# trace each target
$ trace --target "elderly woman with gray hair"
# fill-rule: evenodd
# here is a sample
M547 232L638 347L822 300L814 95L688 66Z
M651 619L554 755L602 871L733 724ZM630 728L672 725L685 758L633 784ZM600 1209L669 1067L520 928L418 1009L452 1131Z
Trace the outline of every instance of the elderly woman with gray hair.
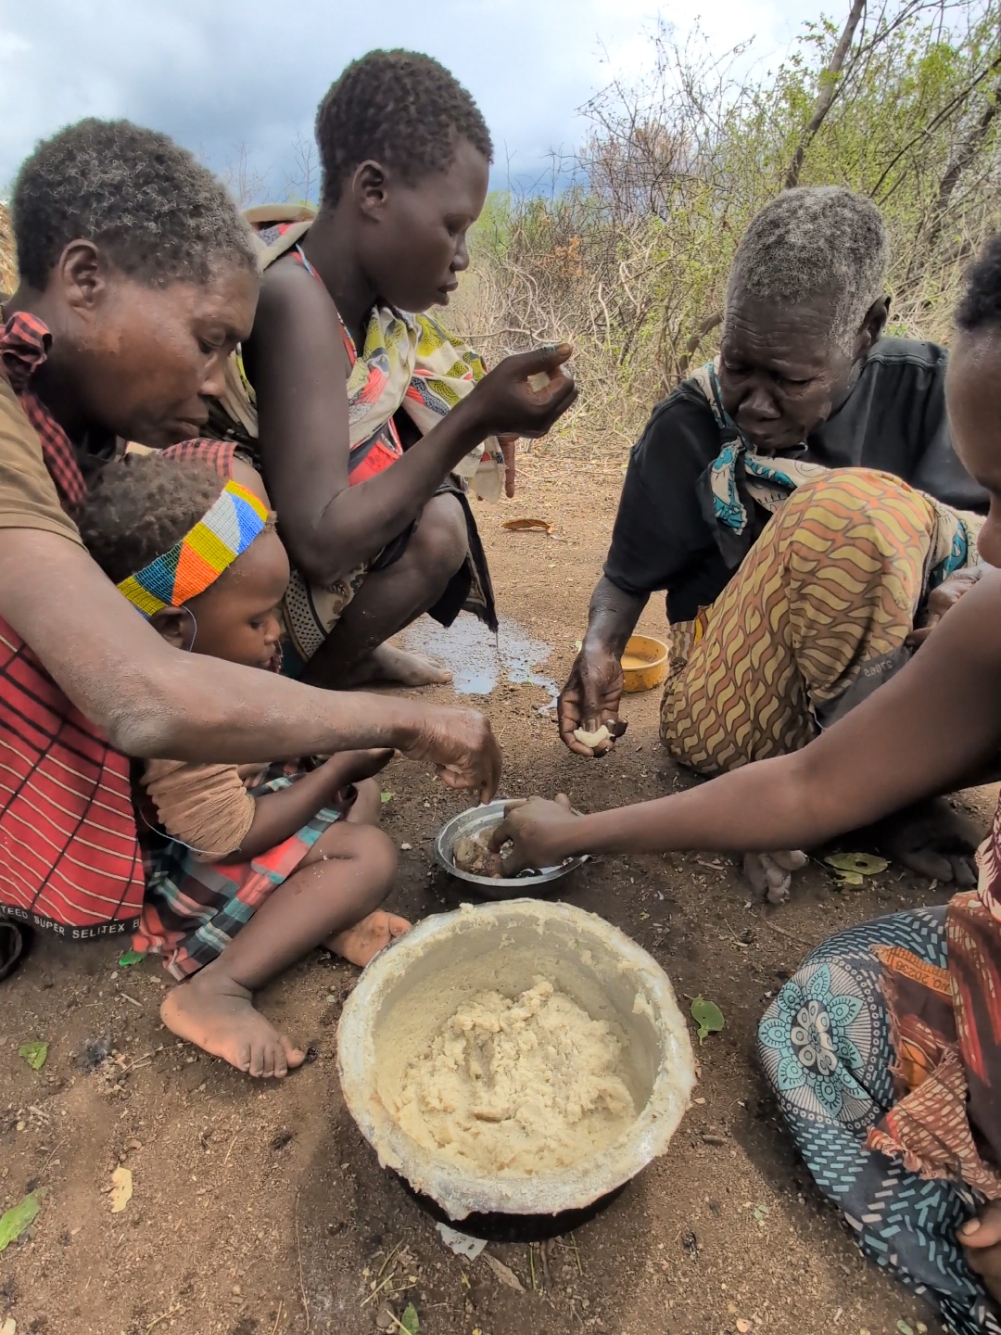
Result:
M620 656L652 591L666 589L673 661L662 705L661 738L675 760L707 777L800 748L900 669L920 637L977 577L976 535L987 494L968 476L950 444L944 399L945 353L935 344L882 336L890 305L884 289L888 245L883 220L872 202L841 187L807 187L784 192L757 215L741 242L729 282L721 353L658 404L630 460L604 574L592 597L587 633L559 702L560 735L571 750L590 757L609 748L582 746L574 730L615 732L622 685ZM972 885L975 835L947 805L928 803L885 824L880 833L884 850L923 874ZM754 883L774 900L786 897L791 869L806 859L799 853L749 856L744 864Z

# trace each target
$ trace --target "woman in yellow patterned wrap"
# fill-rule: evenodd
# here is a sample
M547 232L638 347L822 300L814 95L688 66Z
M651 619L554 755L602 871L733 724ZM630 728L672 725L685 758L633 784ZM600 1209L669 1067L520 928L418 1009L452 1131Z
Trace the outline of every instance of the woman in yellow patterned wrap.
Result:
M721 355L686 380L657 408L631 458L603 579L594 591L587 633L560 700L560 733L571 751L593 755L574 733L616 723L622 679L619 657L652 590L666 589L673 658L662 709L662 740L673 758L702 775L714 775L803 746L897 671L912 653L915 629L938 615L977 575L976 537L987 495L969 476L951 446L945 407L945 353L934 344L883 336L890 301L884 294L888 240L873 202L840 187L809 187L785 192L758 214L741 242L729 283ZM939 880L971 881L975 833L943 802L893 818L878 834L885 852ZM753 883L781 898L800 856L753 856L746 864Z

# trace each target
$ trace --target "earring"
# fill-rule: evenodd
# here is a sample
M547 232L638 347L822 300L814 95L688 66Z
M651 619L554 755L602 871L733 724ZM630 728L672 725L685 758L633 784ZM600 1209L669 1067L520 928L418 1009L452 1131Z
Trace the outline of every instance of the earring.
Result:
M197 634L197 621L195 615L188 606L182 604L182 609L190 618L192 625L192 630L190 642L185 647L184 652L192 652Z

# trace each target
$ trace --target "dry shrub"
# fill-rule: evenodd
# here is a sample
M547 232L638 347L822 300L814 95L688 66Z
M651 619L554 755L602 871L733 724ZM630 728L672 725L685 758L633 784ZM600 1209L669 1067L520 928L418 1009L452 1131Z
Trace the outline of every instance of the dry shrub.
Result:
M891 233L891 332L947 342L954 308L970 258L999 224L1001 51L1001 0L962 0L945 8L918 0L889 0L881 10L856 6L844 32L826 19L807 26L793 54L778 70L751 82L733 77L741 49L722 62L706 57L704 40L679 48L666 28L654 39L651 76L638 86L612 85L589 104L590 135L573 160L554 165L558 187L543 193L492 196L472 238L473 263L449 319L491 358L557 337L574 341L580 404L554 435L560 447L589 457L624 454L653 406L694 365L715 353L726 281L736 245L751 217L787 184L841 183L871 196L882 208Z
M10 223L9 210L0 202L0 292L12 293L17 285L17 274L15 248Z

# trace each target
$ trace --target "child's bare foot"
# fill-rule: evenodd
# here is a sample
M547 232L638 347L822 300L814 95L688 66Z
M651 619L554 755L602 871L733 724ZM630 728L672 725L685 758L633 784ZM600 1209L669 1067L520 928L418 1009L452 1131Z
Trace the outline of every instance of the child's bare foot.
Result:
M170 992L161 1005L161 1020L172 1032L244 1072L256 1077L282 1077L303 1063L305 1054L293 1046L289 1039L277 1031L264 1016L253 1007L251 992L209 966Z
M331 937L325 942L326 948L354 964L363 967L381 950L392 941L410 930L411 924L406 919L377 909L352 927Z

